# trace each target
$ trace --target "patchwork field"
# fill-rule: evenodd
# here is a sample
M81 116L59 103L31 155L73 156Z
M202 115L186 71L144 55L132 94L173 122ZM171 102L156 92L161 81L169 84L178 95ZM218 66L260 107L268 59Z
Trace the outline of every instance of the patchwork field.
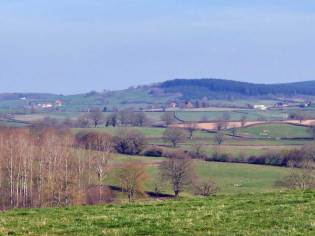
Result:
M242 137L231 137L232 133L229 131L224 132L226 133L223 144L220 145L220 151L224 153L231 154L235 156L244 156L257 155L269 152L277 152L283 150L288 150L301 147L304 144L312 140L303 140L303 138L310 138L310 135L305 127L282 124L269 125L265 125L259 125L240 129L237 134ZM85 131L90 131L105 132L115 136L121 131L126 129L139 131L145 135L148 139L149 144L167 146L168 144L164 142L163 137L164 128L142 127L104 127L102 128L74 129L74 132ZM200 130L193 132L193 138L187 140L178 146L188 150L193 149L195 145L201 145L206 152L210 155L214 153L218 147L216 142L214 133ZM282 140L278 138L289 138ZM269 135L264 135L266 133Z

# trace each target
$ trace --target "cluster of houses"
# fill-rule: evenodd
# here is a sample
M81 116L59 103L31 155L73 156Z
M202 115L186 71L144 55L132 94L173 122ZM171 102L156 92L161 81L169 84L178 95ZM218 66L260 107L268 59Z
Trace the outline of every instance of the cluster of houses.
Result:
M53 102L47 102L39 103L33 102L29 102L27 108L36 109L51 109L58 108L63 106L63 102L61 100L57 100ZM21 100L25 100L27 99L23 99Z

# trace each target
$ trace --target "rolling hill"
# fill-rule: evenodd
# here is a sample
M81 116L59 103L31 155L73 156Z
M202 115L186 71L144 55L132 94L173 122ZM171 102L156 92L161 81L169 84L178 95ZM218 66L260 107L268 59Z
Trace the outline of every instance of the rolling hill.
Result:
M259 100L269 100L302 98L306 100L315 95L315 81L310 81L293 83L273 84L258 84L228 80L216 79L175 79L152 85L140 86L117 91L109 91L97 92L93 91L83 94L67 95L63 95L39 93L4 93L0 94L0 111L19 111L31 108L39 104L53 103L57 100L63 101L63 106L57 109L70 112L77 111L85 111L96 107L110 109L129 107L133 107L137 109L156 108L160 108L167 105L173 101L180 103L191 101L201 100L205 98L216 106L223 106L234 102L234 106L236 100L243 100L243 102L238 102L237 106L244 106L249 103Z

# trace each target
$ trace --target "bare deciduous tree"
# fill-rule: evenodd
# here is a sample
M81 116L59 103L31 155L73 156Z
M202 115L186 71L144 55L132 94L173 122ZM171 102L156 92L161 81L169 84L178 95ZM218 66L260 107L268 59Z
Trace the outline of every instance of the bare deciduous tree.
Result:
M198 125L195 123L191 123L189 124L185 124L185 129L188 131L189 135L189 139L193 140L192 139L193 137L193 133L198 129Z
M96 127L101 124L104 120L104 116L100 109L95 109L97 110L91 111L87 114L88 119L93 123L94 127Z
M185 131L179 128L168 127L165 131L164 130L163 137L164 141L170 143L173 148L177 147L178 144L185 141L185 140L187 136Z
M236 127L232 127L231 130L231 132L234 137L237 136L238 129Z
M219 145L221 145L224 141L224 133L220 131L217 131L214 138L216 143Z
M115 112L111 114L106 117L106 126L113 126L113 127L117 126L118 122L118 114Z
M172 122L173 124L175 120L174 113L172 112L164 112L161 116L160 118L165 124L166 125L168 126L172 124Z
M143 195L143 186L148 179L148 175L147 174L144 165L140 162L130 161L125 163L118 169L117 176L120 181L121 186L122 188L127 194L129 202L133 201L136 197L138 195Z
M89 127L90 122L88 117L86 117L88 116L84 114L84 115L79 116L77 120L77 127L81 128L85 128Z
M192 183L194 175L194 170L192 160L186 154L178 152L176 152L169 158L161 163L159 167L161 177L163 181L165 181L169 182L172 186L172 188L176 197L180 196L179 195L184 189L186 187Z
M313 124L307 129L309 130L307 130L310 135L311 135L312 139L315 139L315 125Z
M241 121L241 127L244 127L246 124L247 118L244 114L241 118L240 123Z

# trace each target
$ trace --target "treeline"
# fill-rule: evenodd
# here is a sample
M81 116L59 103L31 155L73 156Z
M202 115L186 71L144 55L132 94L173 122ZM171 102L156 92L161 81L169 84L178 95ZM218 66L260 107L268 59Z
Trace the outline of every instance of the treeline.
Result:
M258 84L243 82L229 80L215 79L177 79L163 82L161 86L166 92L171 93L181 93L185 99L200 99L204 97L214 96L234 96L238 95L249 96L280 95L286 95L290 96L298 94L301 95L315 95L315 82L313 81L295 83L277 84Z
M135 111L131 109L126 109L119 111L113 112L107 115L105 115L101 110L97 109L92 111L85 113L75 119L66 118L64 119L59 119L48 117L32 122L31 127L36 129L51 128L55 128L59 129L66 128L83 128L103 126L114 126L112 127L121 126L135 126L140 127L152 124L150 120L144 112L140 111Z
M297 163L305 159L310 159L315 162L315 150L313 142L312 144L308 144L304 145L301 149L283 150L278 152L269 152L258 155L254 155L246 156L241 154L237 155L233 155L225 153L222 153L218 151L214 152L214 154L210 156L206 155L203 159L207 161L225 162L238 163L242 163L262 165L268 165L286 167L290 167L292 163Z

